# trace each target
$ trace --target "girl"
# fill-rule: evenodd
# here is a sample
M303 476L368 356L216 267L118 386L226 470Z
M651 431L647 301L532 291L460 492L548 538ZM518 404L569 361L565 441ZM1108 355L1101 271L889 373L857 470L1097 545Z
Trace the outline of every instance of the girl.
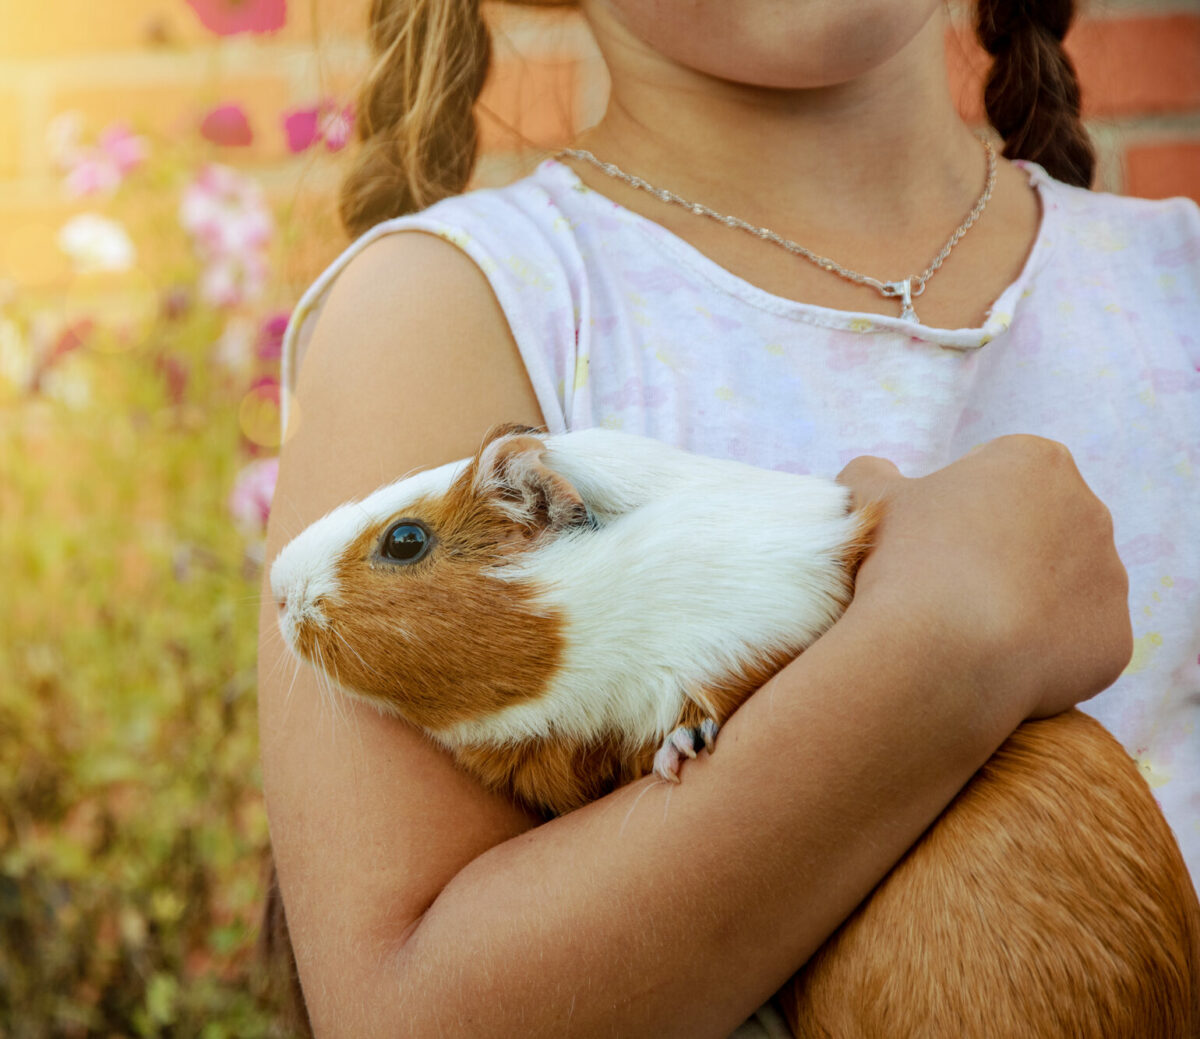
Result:
M767 467L837 474L859 495L883 498L887 517L845 617L726 725L718 753L690 762L678 789L645 780L541 827L477 786L412 729L351 702L330 713L310 672L284 664L271 608L263 614L261 709L264 781L279 879L312 1025L321 1036L728 1036L840 923L1018 723L1115 688L1089 705L1142 760L1195 864L1198 844L1195 741L1200 559L1185 526L1198 514L1196 342L1200 225L1195 206L1090 195L1091 153L1078 121L1077 86L1061 48L1073 4L979 0L980 37L995 59L987 108L1011 161L995 158L954 113L942 53L947 14L939 0L655 0L581 0L613 82L607 115L567 154L507 188L462 195L475 156L471 107L486 74L487 35L474 0L373 0L370 39L378 59L361 104L362 154L341 195L344 221L358 239L306 295L289 330L289 358L301 361L267 557L326 509L411 470L471 454L487 427L504 420L563 429L605 424ZM1130 597L1140 639L1131 662Z

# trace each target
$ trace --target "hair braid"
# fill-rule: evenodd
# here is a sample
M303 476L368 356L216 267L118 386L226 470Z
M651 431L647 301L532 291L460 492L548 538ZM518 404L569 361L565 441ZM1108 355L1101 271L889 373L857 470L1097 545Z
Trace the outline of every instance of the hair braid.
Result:
M1054 178L1088 188L1094 175L1095 154L1080 117L1080 89L1075 70L1061 44L1075 16L1075 0L978 0L976 33L981 44L994 60L984 91L984 104L989 121L1006 142L1002 153L1009 158L1025 158L1040 163Z
M486 78L490 56L490 38L477 0L371 0L368 42L374 61L359 95L357 134L362 144L354 166L341 185L339 210L343 226L355 237L380 221L420 209L464 189L472 171L478 139L472 109Z

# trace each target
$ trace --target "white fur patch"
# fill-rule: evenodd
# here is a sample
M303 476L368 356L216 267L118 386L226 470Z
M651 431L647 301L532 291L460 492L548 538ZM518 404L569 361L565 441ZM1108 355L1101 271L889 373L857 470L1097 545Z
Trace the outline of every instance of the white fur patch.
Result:
M468 462L462 460L416 474L381 488L362 500L337 507L308 527L282 549L271 566L270 581L273 597L285 606L280 616L280 629L290 647L296 650L295 636L298 626L305 621L325 625L325 616L320 607L322 602L337 601L339 591L336 580L337 565L347 548L367 529L402 515L405 509L420 499L445 492Z
M625 733L632 745L663 738L676 724L685 700L716 680L777 649L805 646L836 619L846 581L840 554L859 522L846 514L849 492L835 482L700 458L643 438L595 430L549 438L546 462L573 482L599 523L599 530L572 530L495 573L541 588L544 603L567 617L567 657L548 695L437 733L444 744L506 743L553 734L586 742L615 731Z

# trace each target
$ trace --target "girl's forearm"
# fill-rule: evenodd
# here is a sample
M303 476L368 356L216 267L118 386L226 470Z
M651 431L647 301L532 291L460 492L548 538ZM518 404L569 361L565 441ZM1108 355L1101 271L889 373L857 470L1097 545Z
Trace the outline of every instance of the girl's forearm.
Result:
M600 801L490 849L474 860L448 884L398 948L381 957L376 976L361 979L363 1020L316 1021L319 1035L492 1036L725 1036L804 962L892 866L1022 718L1011 696L990 697L986 674L971 671L900 610L856 603L830 632L746 703L721 732L715 753L688 763L677 788L646 778Z

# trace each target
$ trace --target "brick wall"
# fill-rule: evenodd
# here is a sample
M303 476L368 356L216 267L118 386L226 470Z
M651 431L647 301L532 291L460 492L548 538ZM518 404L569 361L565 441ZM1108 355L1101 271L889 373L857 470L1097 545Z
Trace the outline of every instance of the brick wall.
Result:
M93 206L65 198L45 146L45 125L60 111L79 110L94 130L119 119L143 129L193 142L194 153L253 169L276 200L286 205L291 225L281 292L295 292L342 244L331 204L340 164L326 156L289 155L278 115L284 110L329 96L349 98L362 65L365 0L291 0L287 27L272 35L216 40L182 0L54 0L53 8L16 0L0 5L0 277L29 288L62 289L69 273L54 243L56 230L70 213ZM1195 0L1113 0L1092 4L1067 41L1083 80L1086 122L1100 150L1099 188L1152 197L1184 194L1200 200L1200 3ZM529 145L553 146L600 115L606 88L604 70L585 29L575 16L500 8L492 13L497 37L495 70L480 108L486 155L477 177L481 183L501 182L530 165ZM245 106L257 134L253 146L236 149L210 146L194 133L202 114L212 106L233 99ZM968 119L980 119L977 95L985 59L961 28L946 41L955 95Z

